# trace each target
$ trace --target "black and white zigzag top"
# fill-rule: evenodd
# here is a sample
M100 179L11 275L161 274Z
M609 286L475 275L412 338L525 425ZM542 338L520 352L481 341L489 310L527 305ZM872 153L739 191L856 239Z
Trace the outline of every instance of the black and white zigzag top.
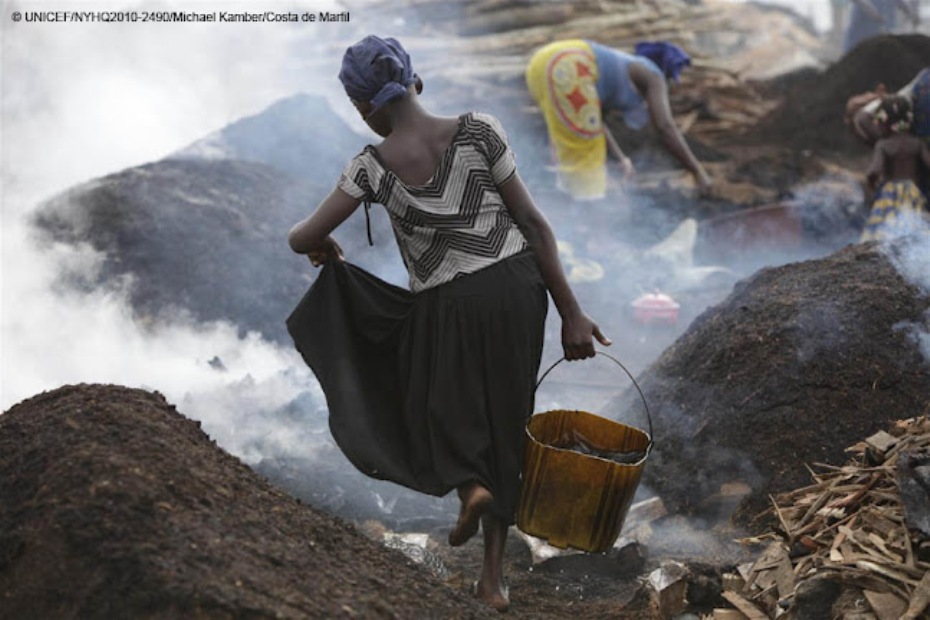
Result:
M515 159L502 127L496 118L488 114L471 112L460 117L458 130L432 178L422 186L407 185L383 165L374 147L368 146L347 164L337 186L357 199L383 204L388 211L402 257L409 273L411 291L418 292L447 282L462 275L472 273L522 251L528 246L496 188L516 172Z

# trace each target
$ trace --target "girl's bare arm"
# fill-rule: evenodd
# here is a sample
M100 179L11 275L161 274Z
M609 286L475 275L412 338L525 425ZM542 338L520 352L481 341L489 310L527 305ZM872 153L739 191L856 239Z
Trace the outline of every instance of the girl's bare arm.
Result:
M593 356L595 352L592 336L605 346L612 342L602 334L599 328L581 308L568 282L558 256L555 237L545 216L540 212L520 176L516 172L498 188L505 204L535 254L544 281L562 320L562 342L564 355L569 361Z
M288 235L288 242L292 250L297 253L310 255L312 261L317 264L328 259L343 259L342 250L329 234L350 215L360 205L360 200L353 197L337 187L324 199L312 214L292 227Z

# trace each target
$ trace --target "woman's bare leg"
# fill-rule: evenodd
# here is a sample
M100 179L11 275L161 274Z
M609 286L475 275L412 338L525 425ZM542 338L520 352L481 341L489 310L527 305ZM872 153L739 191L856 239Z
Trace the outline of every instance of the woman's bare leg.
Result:
M477 584L476 594L478 598L498 611L506 611L509 607L509 595L504 581L503 566L504 553L509 527L504 521L490 514L487 514L481 518L484 540L484 556L481 576Z
M451 546L460 546L469 540L477 531L482 517L493 502L493 496L487 488L476 482L471 482L461 487L457 490L461 504L458 521L450 533L448 541Z

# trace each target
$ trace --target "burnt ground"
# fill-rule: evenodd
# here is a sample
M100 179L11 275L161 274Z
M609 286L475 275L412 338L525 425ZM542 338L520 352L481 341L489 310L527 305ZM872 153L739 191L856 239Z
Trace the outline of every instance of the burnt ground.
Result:
M116 386L82 385L64 387L19 403L0 417L0 575L1 617L482 617L486 613L467 595L480 564L481 544L477 539L460 549L429 545L444 567L441 578L366 537L359 529L288 496L221 449L159 394ZM743 456L727 463L717 457L733 455L752 436L751 458L776 481L770 489L789 489L804 477L803 461L841 462L842 448L882 427L885 420L920 414L930 390L930 375L906 329L893 329L906 321L919 322L930 304L918 291L903 281L875 244L854 246L830 258L770 269L741 284L724 303L707 311L641 380L656 419L657 447L646 473L672 509L712 497L720 486L746 470ZM527 545L513 535L506 554L515 617L560 618L580 614L591 617L659 618L654 602L639 576L665 557L688 560L686 547L672 535L666 543L633 555L568 555L534 565ZM691 605L719 606L719 575L737 562L733 555L707 559L691 563ZM443 541L446 530L430 532L432 541ZM757 479L741 477L756 488L763 488ZM703 392L692 389L701 380L708 381ZM671 517L669 531L684 529ZM761 506L744 505L747 516Z
M47 392L22 402L0 416L0 580L0 618L440 618L494 617L468 594L482 555L477 539L459 550L441 550L445 582L401 553L376 543L355 527L287 495L221 449L200 428L157 393L111 385L74 385ZM507 550L514 602L513 617L562 618L567 612L596 617L639 618L650 616L650 598L619 561L598 577L585 564L529 571L533 561L525 544L513 535Z
M443 580L370 539L353 525L296 501L219 448L159 395L115 386L68 386L23 402L0 417L0 617L481 617L488 615L467 596L482 555L477 539L460 549L430 545L447 570ZM827 258L765 270L740 283L727 299L703 313L641 378L656 417L658 449L645 471L671 508L698 514L718 502L721 485L736 477L756 490L741 506L736 521L746 525L765 505L765 492L807 483L804 461L843 462L842 449L883 426L885 420L923 414L930 385L927 369L901 322L921 323L928 306L925 296L901 280L876 246L856 246ZM800 194L797 187L834 175L849 190L849 178L863 171L869 152L849 138L841 121L845 99L882 81L894 90L914 75L928 56L926 37L880 37L859 46L823 74L799 73L767 85L772 96L784 97L784 105L752 133L694 145L721 187L717 197L701 200L682 188L660 184L634 190L672 216L654 231L656 241L683 215L707 218L775 201L798 200L817 207L825 194ZM645 563L606 556L568 556L535 567L525 545L512 535L507 557L515 618L657 617L656 607L637 576L675 552L656 543ZM719 606L714 585L735 560L722 552L707 565L693 563L692 602ZM816 235L838 223L853 228L865 205L862 195L836 203ZM644 173L669 168L665 159L652 157L649 135L633 158ZM673 517L667 520L671 530L685 531ZM700 384L701 390L685 392L684 383ZM443 541L443 531L435 531L430 540Z
M488 615L481 605L445 586L398 551L389 550L360 534L355 528L285 494L215 445L194 422L180 414L157 393L106 385L66 386L19 403L0 417L0 539L0 618L72 618L453 617L476 618Z

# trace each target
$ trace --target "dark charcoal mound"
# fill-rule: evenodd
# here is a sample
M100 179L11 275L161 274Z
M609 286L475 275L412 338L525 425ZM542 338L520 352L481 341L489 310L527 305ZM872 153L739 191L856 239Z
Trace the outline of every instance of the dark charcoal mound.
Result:
M77 186L41 204L32 218L43 239L73 245L86 243L104 256L100 270L89 283L81 273L64 277L67 283L94 288L120 285L131 279L129 297L133 310L144 321L188 316L200 322L225 321L235 324L243 334L252 330L281 343L291 343L284 322L316 274L305 257L293 254L286 243L289 228L308 215L333 188L345 163L366 143L332 112L324 98L297 94L276 103L261 113L241 120L160 161L123 170ZM335 234L348 259L370 270L393 264L402 269L386 213L379 207L370 217L374 247L368 246L364 210L359 208Z
M930 363L923 357L914 332L927 333L930 301L921 290L904 280L878 244L853 245L827 258L765 269L739 284L724 302L704 312L670 348L641 376L641 384L653 414L657 445L644 471L647 483L654 487L673 510L698 513L715 505L714 497L724 483L741 481L754 490L743 502L736 521L745 520L768 506L768 495L806 485L810 478L804 464L822 462L840 465L847 459L843 449L886 427L890 420L922 415L930 405ZM610 407L620 420L631 402L626 395ZM912 238L888 247L888 252L899 252L909 243L926 243L926 239Z
M130 300L134 311L144 319L173 318L178 312L202 322L227 321L236 324L242 333L255 331L274 341L290 343L283 321L304 293L316 271L303 256L292 253L287 244L288 229L309 214L331 186L298 181L265 164L235 160L186 160L168 159L115 173L77 187L41 205L33 219L44 239L71 244L88 243L104 257L97 281L84 283L90 287L109 286L131 276ZM376 264L397 258L386 218L372 218L377 247L367 247L364 213L352 216L338 236L349 258Z
M331 618L336 617L475 618L489 615L476 601L456 593L396 551L386 549L344 523L287 496L216 445L199 429L199 424L178 413L160 394L110 385L76 385L47 392L14 406L0 418L0 618Z

